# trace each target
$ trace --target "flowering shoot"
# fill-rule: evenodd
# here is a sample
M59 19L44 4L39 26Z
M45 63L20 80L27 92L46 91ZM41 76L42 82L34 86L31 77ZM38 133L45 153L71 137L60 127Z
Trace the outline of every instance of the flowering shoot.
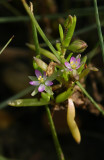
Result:
M48 80L47 79L46 72L44 72L43 76L39 70L35 70L35 73L36 77L32 77L32 78L30 77L32 76L28 77L33 80L29 82L30 84L31 85L36 86L35 91L35 93L40 92L46 91L46 92L50 94L54 93L52 92L50 87L49 86L53 85L53 82ZM31 95L34 96L34 94Z
M80 59L81 55L80 54L75 58L76 57L71 57L70 62L69 64L69 62L65 62L65 66L70 70L68 71L72 71L78 69L81 65Z

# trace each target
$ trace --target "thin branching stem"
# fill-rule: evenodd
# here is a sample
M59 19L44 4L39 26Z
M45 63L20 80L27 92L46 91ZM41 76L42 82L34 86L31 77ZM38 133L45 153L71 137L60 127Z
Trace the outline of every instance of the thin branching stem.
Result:
M14 38L14 34L5 45L1 50L0 53L1 54L6 48L12 40Z
M46 110L49 122L51 130L52 135L54 142L57 153L59 160L65 160L62 150L60 144L58 140L57 134L55 129L54 122L53 122L50 110L48 106L46 106Z
M102 114L104 117L104 110L102 110L99 106L94 100L83 87L78 80L77 82L76 80L76 83L80 88L83 92L93 104Z
M99 16L98 8L97 4L97 0L94 0L94 4L95 12L96 21L98 33L99 38L102 51L103 60L104 62L104 45L103 38L102 34L100 21Z
M33 38L36 51L36 54L39 55L40 54L40 50L39 47L40 49L39 45L38 36L36 27L33 22L32 20L32 26L33 34ZM34 16L33 11L33 5L31 1L30 4L30 10L32 15Z
M46 36L39 25L36 19L31 12L25 0L22 0L24 6L26 10L29 15L32 22L32 24L33 22L36 27L39 33L50 49L55 55L58 59L60 62L61 60L61 59L59 55L58 55L56 50L55 49Z
M40 49L38 39L37 30L34 24L32 23L33 34L33 38L36 50L36 54L39 55L40 54L40 50L39 47Z

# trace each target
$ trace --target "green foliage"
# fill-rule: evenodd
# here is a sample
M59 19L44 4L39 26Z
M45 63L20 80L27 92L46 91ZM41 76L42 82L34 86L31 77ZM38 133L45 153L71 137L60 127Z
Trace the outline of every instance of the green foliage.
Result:
M44 71L48 70L47 69L47 64L45 62L38 58L34 57L34 59L36 63L38 66L39 67Z
M56 97L56 103L60 103L63 102L69 98L67 97L70 97L72 95L73 91L73 87L70 87L68 90L60 94Z
M47 58L51 58L50 59L55 61L56 62L60 63L60 62L56 57L54 54L47 50L40 47L39 50L40 50L40 54L41 54L47 57ZM27 43L26 45L31 49L35 51L36 51L36 49L34 45L30 44Z
M20 99L12 101L9 101L8 105L9 104L11 106L20 107L24 107L37 106L41 106L49 104L50 103L43 99L38 100L37 98L32 98L30 99Z
M61 43L63 42L64 35L62 26L61 25L60 23L59 25L59 31Z
M68 47L71 41L72 37L74 33L75 27L76 26L76 16L73 17L69 16L69 19L68 20L69 20L69 23L68 23L67 27L65 26L67 28L67 32L65 33L63 42L62 42L63 47ZM70 22L70 19L71 19L71 22ZM70 17L71 17L71 18Z
M1 50L0 53L1 54L3 52L12 40L14 37L13 35Z
M48 93L42 92L41 95L42 98L48 102L50 101L50 95Z

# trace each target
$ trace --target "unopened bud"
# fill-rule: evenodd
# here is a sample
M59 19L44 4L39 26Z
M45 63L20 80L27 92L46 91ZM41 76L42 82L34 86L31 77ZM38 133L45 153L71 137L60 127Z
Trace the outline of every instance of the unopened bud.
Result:
M36 63L42 70L46 71L48 66L45 62L38 58L34 57L33 57Z
M72 24L73 20L73 18L70 14L67 19L66 19L64 23L64 27L68 29Z
M84 41L80 40L76 40L70 44L68 48L69 50L75 53L80 53L84 52L84 51L87 47L88 46Z

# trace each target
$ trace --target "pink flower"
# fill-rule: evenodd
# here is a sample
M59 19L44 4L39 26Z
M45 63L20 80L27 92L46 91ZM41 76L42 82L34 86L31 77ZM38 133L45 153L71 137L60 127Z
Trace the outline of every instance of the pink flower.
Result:
M69 64L69 62L65 62L65 66L71 71L78 69L81 65L80 59L81 55L80 54L75 58L76 57L71 57L70 62Z
M38 88L38 92L43 92L45 90L47 93L47 86L49 86L53 85L53 82L48 80L47 79L46 73L45 71L43 76L39 70L35 70L35 73L36 77L32 77L33 80L34 78L34 80L29 82L31 85L39 87ZM30 78L31 79L31 75ZM49 88L48 87L48 89L49 89Z

